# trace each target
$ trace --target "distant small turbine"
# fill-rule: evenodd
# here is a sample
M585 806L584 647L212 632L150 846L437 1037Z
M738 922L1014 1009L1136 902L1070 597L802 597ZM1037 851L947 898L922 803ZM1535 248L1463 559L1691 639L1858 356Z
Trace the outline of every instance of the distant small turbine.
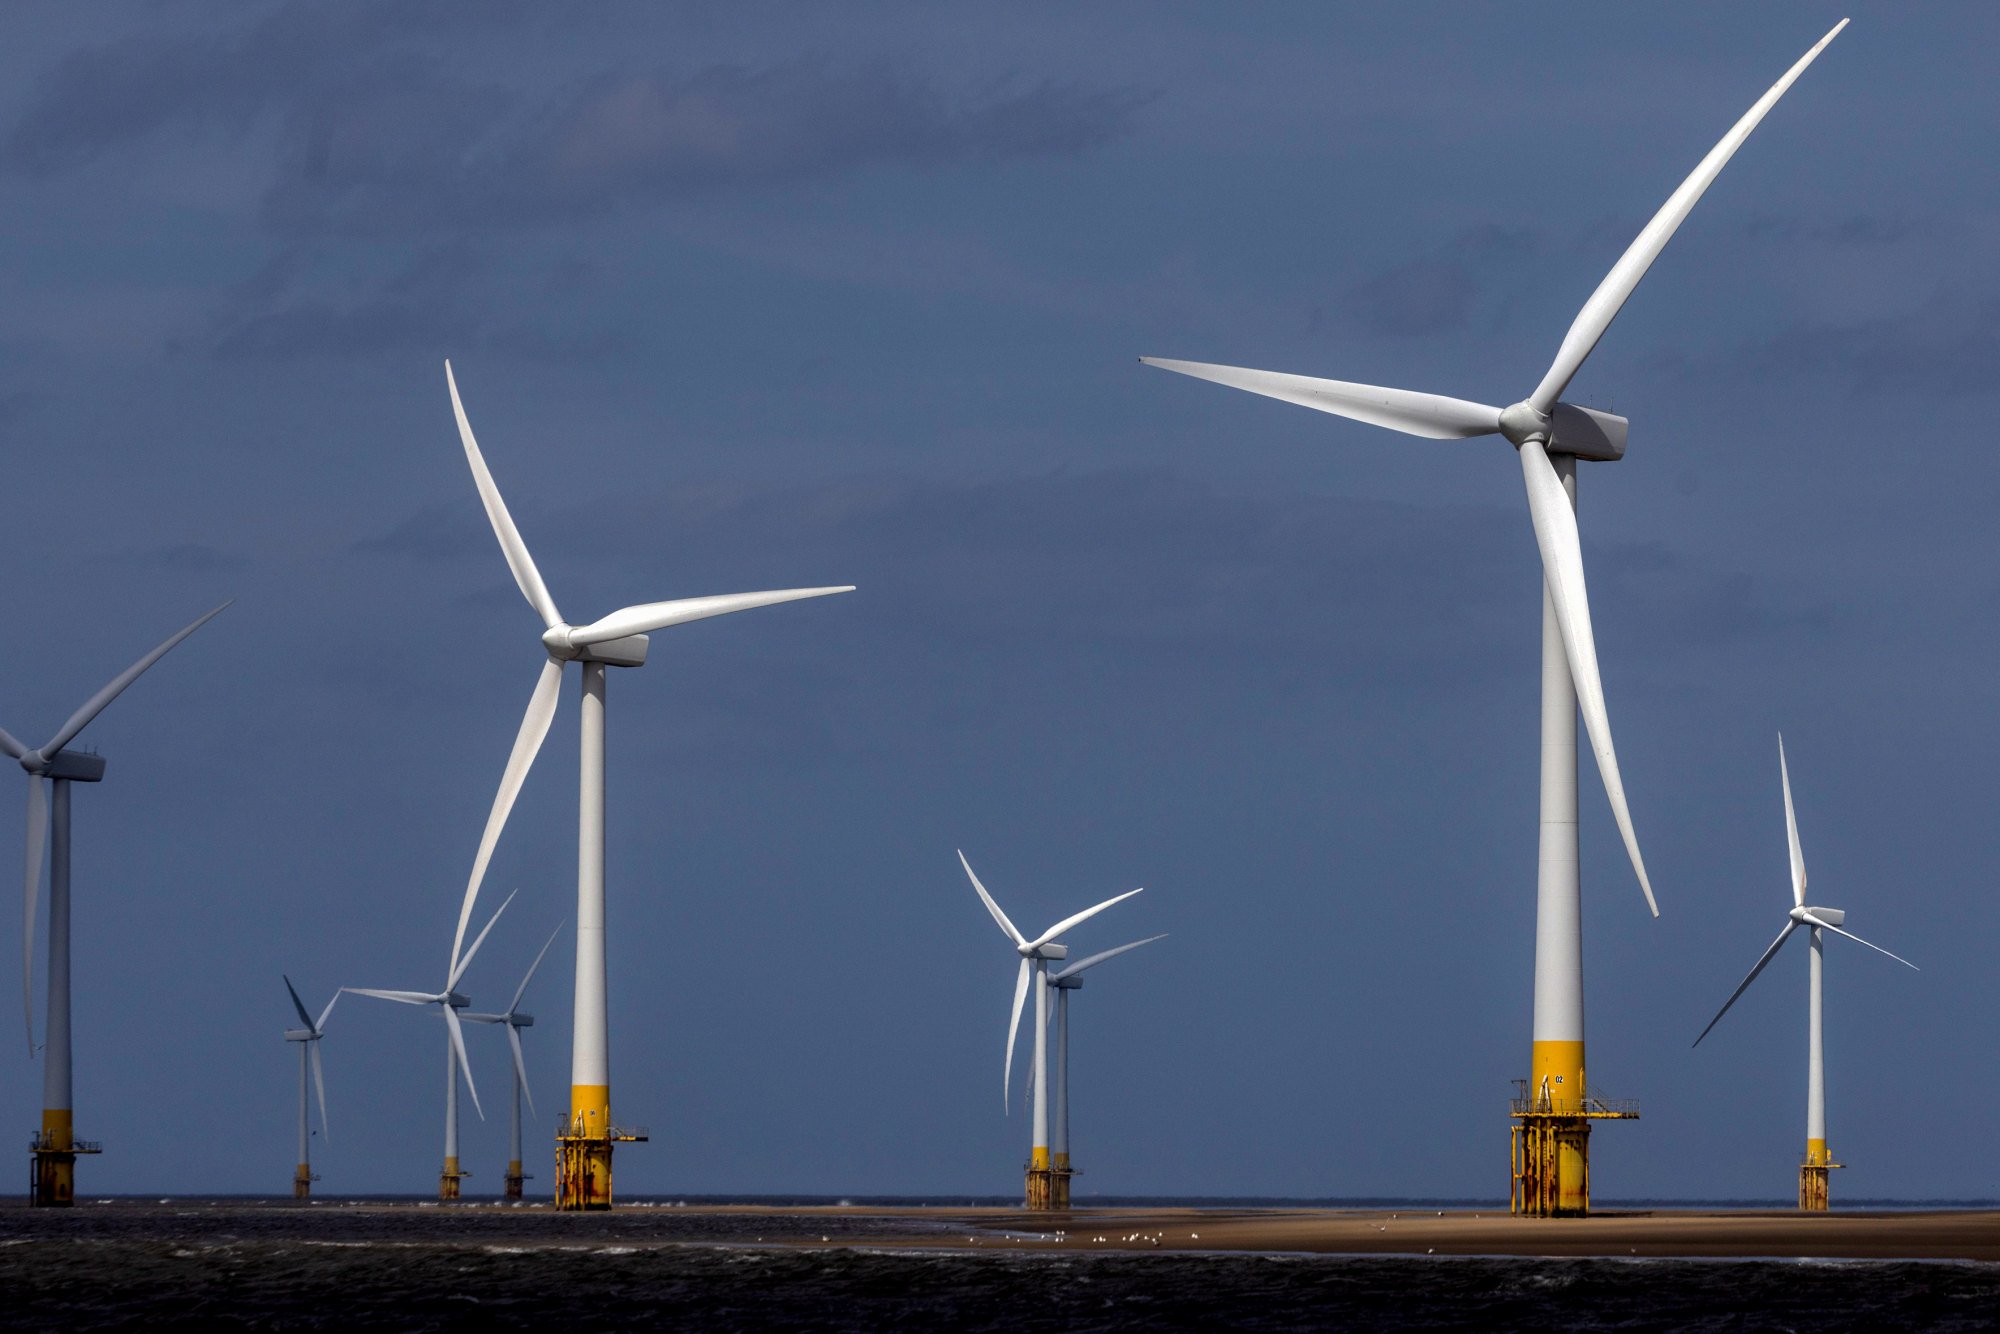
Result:
M338 989L316 1021L311 1016L286 975L285 984L303 1028L286 1030L285 1041L300 1043L299 1105L298 1124L299 1139L298 1156L294 1181L294 1198L310 1198L312 1181L317 1179L311 1171L309 1148L310 1131L308 1115L307 1082L308 1064L320 1109L322 1134L330 1138L320 1049L318 1044L324 1035L324 1026L340 995Z
M36 913L45 844L49 853L48 996L44 1051L44 1106L41 1131L33 1138L34 1172L32 1203L38 1206L67 1206L73 1203L75 1155L98 1152L98 1145L74 1138L73 1111L70 958L70 783L102 781L106 763L101 755L66 750L95 717L163 656L229 605L226 601L172 635L125 670L77 709L49 741L32 752L5 730L0 728L0 750L18 761L29 778L24 893L24 1009L31 1058L33 1053L32 982Z
M1052 1091L1054 1102L1052 1141L1055 1196L1053 1207L1064 1210L1069 1207L1069 1178L1072 1171L1070 1157L1068 1091L1068 1010L1070 993L1083 985L1082 973L1107 960L1167 937L1163 934L1130 943L1068 964L1048 977L1048 990L1052 992L1055 1012L1053 1024Z
M466 1022L504 1025L511 1051L513 1066L510 1136L510 1158L505 1178L504 1197L511 1200L522 1199L524 1181L528 1179L523 1170L521 1122L521 1099L526 1095L531 1115L535 1110L526 1072L522 1043L517 1030L534 1025L534 1016L519 1009L523 995L545 956L562 929L560 924L538 954L523 978L505 1012L496 1014L466 1012L462 1017Z
M1049 962L1067 959L1068 949L1054 938L1143 890L1131 890L1058 922L1034 940L1027 939L1006 916L969 866L961 850L960 860L974 888L991 915L1012 942L1020 959L1003 1068L1003 1108L1008 1107L1011 1088L1011 1066L1022 1010L1032 983L1035 997L1035 1045L1031 1079L1033 1115L1031 1157L1027 1175L1027 1208L1051 1209L1054 1189L1049 1140L1049 1108L1047 1071L1047 1031L1048 1009L1046 994Z
M437 1006L445 1020L448 1032L444 1164L441 1172L439 1198L446 1201L460 1198L460 1180L467 1174L459 1168L459 1116L457 1096L457 1075L462 1070L466 1089L474 1103L476 1113L483 1118L465 1049L459 1012L471 1002L455 988L501 914L516 896L510 893L471 944L449 969L446 986L438 993L347 987L344 991L406 1004Z
M1803 926L1811 927L1809 1003L1809 1062L1806 1154L1801 1166L1799 1209L1822 1212L1828 1208L1828 1171L1842 1165L1831 1162L1826 1141L1823 1040L1823 931L1849 938L1914 970L1916 965L1843 929L1844 911L1805 905L1807 878L1799 839L1783 746L1780 736L1781 784L1783 789L1794 907L1785 926L1694 1043L1697 1047L1780 950L1794 931Z

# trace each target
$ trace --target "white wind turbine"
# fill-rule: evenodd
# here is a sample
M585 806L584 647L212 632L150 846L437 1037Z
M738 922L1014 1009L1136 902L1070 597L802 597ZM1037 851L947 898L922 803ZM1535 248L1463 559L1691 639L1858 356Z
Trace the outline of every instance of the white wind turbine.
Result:
M1427 393L1212 364L1141 358L1156 366L1423 438L1461 439L1498 434L1517 449L1544 573L1540 818L1533 1084L1548 1108L1585 1110L1575 722L1579 707L1616 824L1650 910L1658 914L1620 778L1597 661L1575 514L1575 460L1616 461L1625 453L1627 419L1562 401L1561 396L1669 239L1737 149L1811 62L1847 23L1843 19L1771 87L1702 160L1610 270L1576 317L1549 368L1526 399L1503 408ZM1581 1148L1565 1151L1560 1212L1587 1208Z
M1046 993L1049 962L1067 959L1067 947L1057 942L1056 937L1142 890L1128 891L1060 921L1031 941L1016 928L976 876L961 849L958 856L975 890L1020 957L1003 1067L1003 1109L1010 1105L1011 1067L1022 1010L1032 983L1035 996L1035 1040L1031 1080L1033 1117L1028 1199L1029 1207L1048 1207L1047 1193L1050 1170L1048 1081L1043 1072L1047 1069L1048 1033Z
M1048 976L1048 990L1053 993L1053 1051L1051 1059L1051 1074L1053 1106L1052 1149L1054 1170L1065 1178L1060 1189L1060 1208L1068 1205L1066 1176L1071 1170L1070 1155L1068 1100L1068 1011L1070 993L1083 985L1082 973L1108 960L1166 937L1163 933L1096 954L1066 965Z
M448 970L446 985L437 993L415 991L346 987L343 991L405 1004L437 1007L447 1024L447 1066L445 1128L445 1162L441 1173L440 1196L447 1199L458 1198L460 1180L465 1174L459 1169L459 1119L457 1084L460 1071L476 1112L483 1119L464 1043L459 1011L470 1004L469 999L455 988L502 913L516 895L510 893L461 957L455 956Z
M607 1003L605 965L604 834L605 666L638 667L646 661L649 632L719 615L853 590L848 585L688 598L630 606L578 627L562 618L490 474L471 429L447 361L447 381L461 441L481 500L517 584L546 629L539 638L547 657L518 732L475 857L454 939L455 959L492 852L553 719L565 663L581 663L581 695L578 899L570 1130L588 1159L575 1167L587 1198L569 1198L567 1184L559 1184L559 1204L568 1207L610 1207L610 1134Z
M1823 932L1831 932L1854 941L1915 970L1916 965L1843 929L1844 911L1805 904L1807 877L1802 855L1783 744L1780 735L1781 785L1783 789L1793 902L1785 927L1694 1042L1697 1047L1799 928L1810 927L1808 1108L1807 1113L1807 1150L1802 1164L1800 1206L1805 1209L1824 1210L1827 1206L1827 1169L1833 1166L1826 1145L1823 1036Z
M0 751L17 760L28 776L24 906L24 1010L31 1058L33 1053L32 974L39 886L46 845L49 865L47 1013L45 1022L43 1127L33 1144L36 1160L34 1202L41 1205L69 1205L73 1197L74 1153L97 1151L74 1140L70 962L71 782L101 782L107 763L99 754L66 750L95 717L162 657L231 604L227 600L172 635L127 668L80 706L45 744L31 751L4 729L0 729Z
M521 981L506 1011L495 1014L468 1012L461 1017L467 1022L504 1025L511 1051L513 1076L510 1127L510 1159L505 1180L505 1198L521 1199L523 1182L527 1179L523 1172L521 1104L523 1096L527 1096L530 1113L534 1112L532 1094L526 1073L523 1049L518 1030L535 1024L534 1016L520 1010L520 1003L530 982L562 929L560 924L537 955Z
M285 1041L300 1043L299 1105L298 1126L299 1143L294 1186L295 1198L308 1198L313 1177L310 1164L309 1143L310 1133L307 1092L308 1066L321 1113L322 1134L331 1139L327 1116L322 1064L319 1043L324 1035L324 1027L341 993L337 990L316 1021L308 1011L287 976L283 980L303 1027L284 1031Z

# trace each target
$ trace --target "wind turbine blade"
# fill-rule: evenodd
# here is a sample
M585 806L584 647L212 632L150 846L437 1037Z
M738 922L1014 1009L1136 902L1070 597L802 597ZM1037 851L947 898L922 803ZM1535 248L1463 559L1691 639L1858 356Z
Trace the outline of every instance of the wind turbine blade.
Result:
M1051 981L1057 981L1080 973L1104 961L1166 937L1165 933L1153 937L1129 943L1070 964L1049 976Z
M1713 1018L1692 1045L1698 1047L1701 1041L1768 964L1799 924L1795 921L1788 920L1787 924Z
M1142 887L1116 896L1061 921L1030 943L1031 947L1047 943L1066 931L1078 925L1110 907L1143 891Z
M45 757L52 757L65 746L126 688L167 653L231 604L232 598L213 608L168 638L121 673L76 710L40 752Z
M549 629L562 623L562 617L546 587L484 461L462 405L449 360L446 364L447 378L455 419L478 492L507 562L524 596Z
M322 1116L322 1135L330 1141L330 1124L327 1118L326 1099L324 1086L323 1069L319 1044L317 1040L309 1042L313 1079Z
M1796 907L1804 907L1807 880L1797 828L1782 737L1780 733L1781 780L1783 789L1793 894Z
M963 853L960 849L958 854L975 890L991 915L1016 946L1026 946L1026 940L985 888L971 868Z
M8 756L18 760L26 755L27 749L22 743L4 728L0 728L0 752L4 752Z
M853 591L855 586L820 587L698 597L630 606L568 633L569 644L585 646L657 630L702 619L777 604Z
M48 828L47 799L43 777L30 773L27 808L24 901L24 1010L30 1058L34 1051L32 992L36 918L44 850Z
M486 938L500 917L519 892L517 889L508 895L490 919L449 975L446 991L448 992L455 987Z
M442 1003L439 994L408 991L349 987L345 987L341 990L356 994L408 1004L422 1005Z
M1804 915L1806 921L1815 926L1859 943L1915 970L1919 970L1916 965L1881 947L1877 946L1842 928L1827 923L1809 912Z
M1615 753L1595 649L1576 520L1570 499L1540 443L1530 439L1519 447L1533 525L1543 561L1546 583L1553 601L1578 702L1613 814L1652 915L1659 915L1630 816Z
M1739 147L1804 70L1848 23L1844 18L1787 71L1725 135L1670 197L1609 272L1576 317L1547 373L1527 402L1542 414L1552 413L1558 399L1671 237Z
M1016 1045L1020 1020L1033 966L1030 959L1023 957L1020 963L1012 1009L1003 1070L1003 1111L1010 1111L1011 1081L1011 1064Z
M337 989L332 998L321 1013L316 1023L312 1025L316 1033L323 1031L326 1023L339 999L341 992Z
M1141 357L1142 363L1371 424L1430 439L1464 439L1498 432L1501 409L1469 401L1426 393L1283 373L1197 362Z
M484 1118L472 1077L460 1022L456 1013L448 1003L440 1006L446 1019L451 1042L457 1058L467 1091L481 1120Z
M559 701L563 664L551 658L544 663L514 743L476 853L456 927L451 959L455 971L470 917L492 855L520 791L551 726Z
M536 1114L531 1088L526 1070L523 1049L518 1034L518 1030L511 1022L505 1027L512 1054L516 1075L519 1081L521 1090L527 1100L531 1116Z
M310 1015L289 979L288 975L281 974L293 1004L302 1024L309 1029L316 1030Z
M510 1015L517 1010L528 986L550 948L562 931L566 921L556 928L525 974L506 1010Z

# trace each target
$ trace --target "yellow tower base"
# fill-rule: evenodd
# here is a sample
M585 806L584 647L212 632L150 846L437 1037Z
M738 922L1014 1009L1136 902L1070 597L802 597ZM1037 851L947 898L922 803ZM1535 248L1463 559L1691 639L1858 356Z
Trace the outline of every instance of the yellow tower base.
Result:
M74 1202L74 1166L77 1155L102 1152L99 1143L74 1139L71 1112L67 1109L44 1109L42 1130L31 1139L32 1160L30 1201L34 1207L69 1207Z
M454 1201L459 1199L461 1194L460 1181L469 1174L460 1169L459 1160L455 1157L449 1157L444 1160L444 1165L441 1171L439 1187L439 1201Z
M1588 1214L1590 1203L1588 1140L1593 1120L1639 1118L1637 1102L1608 1100L1591 1093L1572 1098L1527 1095L1528 1081L1516 1081L1517 1095L1512 1104L1510 1209L1512 1213L1533 1217L1580 1217Z
M1821 1212L1829 1210L1829 1172L1845 1166L1832 1162L1824 1140L1809 1140L1807 1152L1800 1167L1798 1207L1801 1211Z
M556 1206L560 1210L609 1210L612 1206L612 1152L616 1142L646 1142L650 1137L645 1129L611 1125L608 1113L608 1089L572 1086L572 1115L557 1126Z
M294 1180L294 1199L310 1199L312 1182L317 1179L312 1172L309 1164L301 1163L296 1166Z
M519 1200L523 1198L523 1186L528 1177L524 1174L521 1160L509 1160L504 1179L504 1198L508 1200Z

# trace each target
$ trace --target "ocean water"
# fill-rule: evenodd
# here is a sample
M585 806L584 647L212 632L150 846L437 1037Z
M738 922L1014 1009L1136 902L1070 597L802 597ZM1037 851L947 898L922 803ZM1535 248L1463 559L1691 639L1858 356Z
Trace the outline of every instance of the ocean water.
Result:
M907 1236L914 1244L967 1226L908 1218L703 1216L665 1207L586 1216L507 1208L269 1208L172 1202L42 1212L0 1208L0 1328L47 1330L513 1330L576 1326L587 1329L1129 1331L1167 1329L1549 1330L1992 1329L2000 1319L2000 1266L1947 1263L1525 1259L902 1250L857 1239Z

